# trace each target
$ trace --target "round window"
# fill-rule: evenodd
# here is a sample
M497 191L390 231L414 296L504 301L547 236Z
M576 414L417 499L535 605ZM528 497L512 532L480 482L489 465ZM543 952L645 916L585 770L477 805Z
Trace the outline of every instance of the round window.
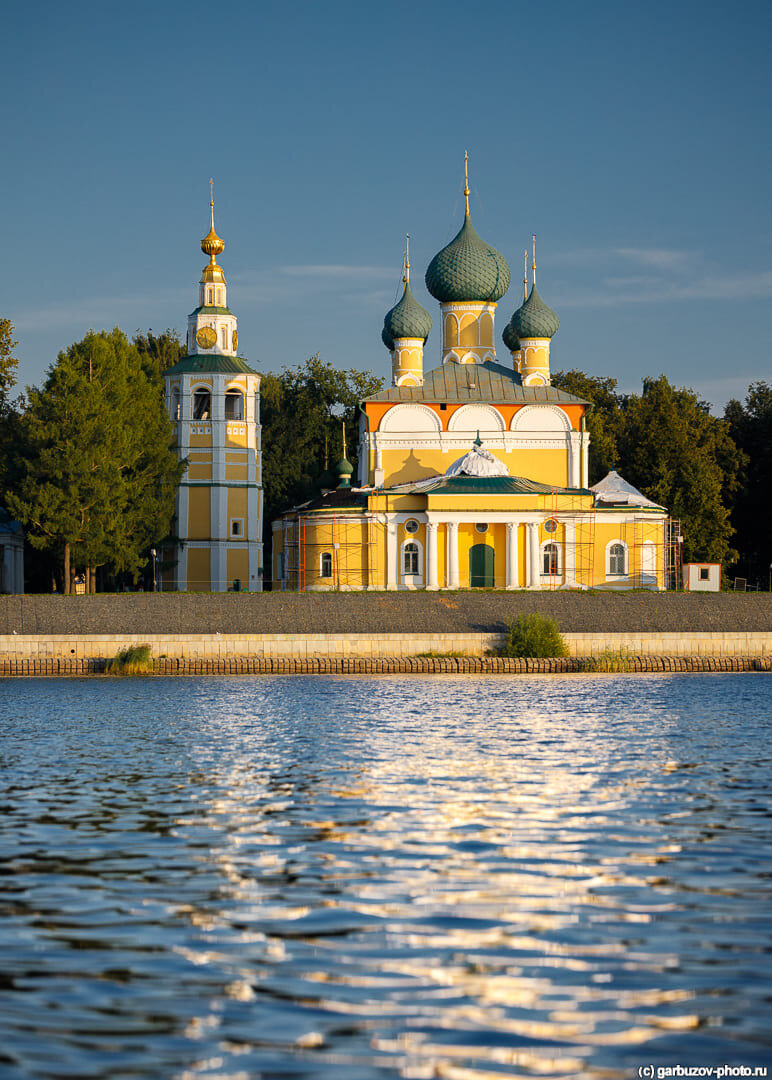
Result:
M406 532L410 534L414 534L418 532L419 527L418 523L415 519L411 519L406 521L404 527Z
M558 527L558 522L554 519L550 519L545 522L544 527L545 532L552 534L556 532Z
M475 526L477 532L483 534L487 532L489 527L487 523L477 523Z

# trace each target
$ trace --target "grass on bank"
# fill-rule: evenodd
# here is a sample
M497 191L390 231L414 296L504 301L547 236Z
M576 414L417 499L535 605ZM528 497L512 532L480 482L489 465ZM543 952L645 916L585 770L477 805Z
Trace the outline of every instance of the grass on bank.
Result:
M124 650L118 652L114 658L110 661L107 667L107 673L113 675L142 675L151 673L153 669L150 646L146 644L131 646Z
M607 650L603 651L597 655L582 658L582 672L596 673L609 672L607 673L629 672L633 670L633 662L626 650Z
M506 639L500 655L508 657L524 657L543 658L564 657L568 655L567 646L553 619L536 613L518 615L517 619L510 621Z

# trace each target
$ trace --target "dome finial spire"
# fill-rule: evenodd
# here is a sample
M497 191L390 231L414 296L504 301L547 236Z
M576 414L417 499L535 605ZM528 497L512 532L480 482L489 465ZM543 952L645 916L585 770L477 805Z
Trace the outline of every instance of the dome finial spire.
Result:
M405 264L405 272L403 280L404 280L405 284L409 284L410 276L409 246L409 241L410 237L408 232L406 235Z
M469 199L470 193L468 177L468 151L465 150L464 160L465 176L465 185L464 189L465 203L465 215L468 217L470 213L469 204Z
M535 288L536 281L536 238L535 234L532 234L532 248L533 252L532 269L532 283Z
M214 221L213 179L210 178L210 229L208 234L201 242L201 250L210 257L209 269L214 270L219 270L215 257L223 252L225 245L224 241L218 236L215 230Z
M524 296L524 300L527 299L528 292L527 285L527 269L528 253L526 248L523 253L524 255L524 274L523 278Z

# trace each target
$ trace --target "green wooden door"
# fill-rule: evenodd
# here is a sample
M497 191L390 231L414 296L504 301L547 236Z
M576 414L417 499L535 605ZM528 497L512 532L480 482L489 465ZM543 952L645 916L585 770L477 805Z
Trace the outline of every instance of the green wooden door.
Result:
M471 587L484 588L494 586L494 548L484 543L472 545L469 552L469 574Z

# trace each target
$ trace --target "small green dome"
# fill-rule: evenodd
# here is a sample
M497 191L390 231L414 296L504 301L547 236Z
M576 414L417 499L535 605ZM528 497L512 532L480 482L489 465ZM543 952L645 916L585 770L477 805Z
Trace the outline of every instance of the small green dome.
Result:
M510 324L514 333L521 339L526 338L552 338L559 328L559 320L556 314L541 298L534 284L529 296L513 315Z
M393 348L393 342L400 338L413 338L426 340L432 327L432 319L430 314L415 300L407 280L401 300L385 315L382 338L389 348Z
M353 465L344 457L336 465L335 470L339 477L338 488L346 487L350 487L350 478L354 471Z
M516 332L514 330L510 321L505 327L502 333L502 339L505 345L510 352L514 352L520 350L520 342Z
M462 227L456 237L433 258L427 270L425 279L428 292L440 302L461 301L497 301L506 294L510 281L510 269L503 256L483 241L476 232L467 213Z

